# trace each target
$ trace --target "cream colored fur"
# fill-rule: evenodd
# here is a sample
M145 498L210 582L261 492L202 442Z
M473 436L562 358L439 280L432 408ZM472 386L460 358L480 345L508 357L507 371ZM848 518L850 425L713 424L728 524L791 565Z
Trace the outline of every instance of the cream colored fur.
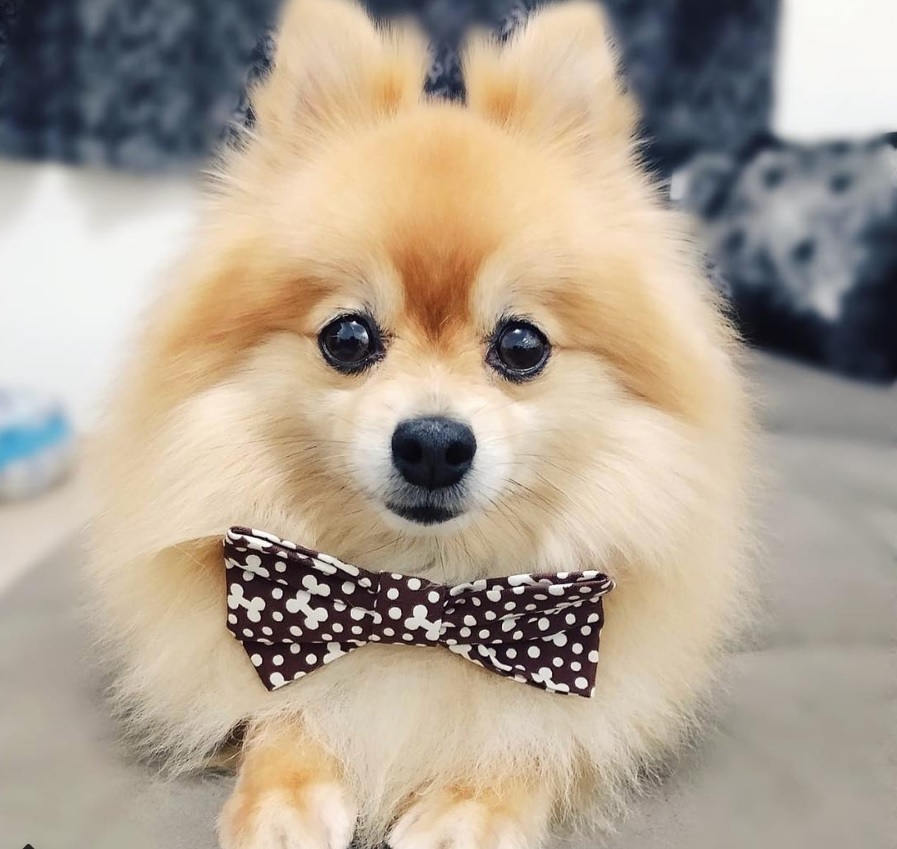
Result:
M157 306L113 401L97 464L104 508L93 529L89 585L98 625L116 665L118 704L141 740L177 770L198 769L241 723L257 734L293 721L339 764L366 839L380 839L411 798L463 786L472 798L520 778L565 822L608 826L638 779L678 748L697 718L722 649L744 620L752 584L744 555L749 417L729 332L695 266L681 223L661 206L633 161L631 106L619 89L599 16L584 2L542 12L507 49L479 40L468 54L469 107L422 101L425 51L411 32L379 34L356 7L340 0L296 0L286 12L276 71L256 94L259 128L226 162L195 247ZM359 564L451 582L489 575L600 567L618 582L608 600L595 699L553 696L494 676L439 650L370 645L276 693L268 693L226 628L220 538L232 523L256 526ZM469 421L480 443L472 514L426 533L386 514L379 501L391 430L401 417L446 412ZM395 336L386 358L369 377L347 378L328 372L313 338L333 312L371 302ZM538 318L556 348L545 374L526 386L503 385L484 365L481 339L507 309ZM538 844L547 822L538 817L507 838L507 847ZM475 837L445 836L433 825L423 842L488 849ZM240 838L248 849L314 844L271 837ZM442 317L438 341L415 311L423 301ZM441 262L456 269L444 284Z

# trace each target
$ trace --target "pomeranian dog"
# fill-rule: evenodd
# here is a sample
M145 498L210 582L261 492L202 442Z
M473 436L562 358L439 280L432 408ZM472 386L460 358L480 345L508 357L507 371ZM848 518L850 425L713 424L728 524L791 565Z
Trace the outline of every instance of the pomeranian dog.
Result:
M690 246L687 231L640 171L633 139L636 114L620 83L600 12L587 1L547 7L507 44L474 37L466 50L467 103L432 102L422 95L428 48L411 27L379 28L351 0L295 0L285 11L274 69L253 94L256 127L239 149L230 151L190 253L156 308L114 399L100 459L103 507L93 531L90 577L98 622L119 667L116 696L134 730L176 770L199 768L227 744L238 746L236 787L217 824L223 849L346 849L356 832L364 846L386 839L394 849L521 849L540 846L556 827L609 825L639 782L675 751L702 715L715 662L744 617L751 586L745 554L750 413L731 334ZM547 692L490 672L443 648L371 644L270 693L228 629L223 535L233 525L258 528L359 566L447 584L516 575L598 570L612 577L595 692L591 698Z

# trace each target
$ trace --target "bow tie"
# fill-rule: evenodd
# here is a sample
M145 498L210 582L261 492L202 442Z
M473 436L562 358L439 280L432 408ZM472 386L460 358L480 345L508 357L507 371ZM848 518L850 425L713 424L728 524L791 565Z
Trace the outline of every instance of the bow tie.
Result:
M269 690L275 690L371 642L413 646L439 646L493 672L550 691L591 697L595 691L600 631L603 624L602 597L614 587L612 580L596 571L514 576L500 579L482 579L452 587L391 573L372 573L260 531L236 527L227 532L224 542L228 590L228 628L249 656L261 680Z

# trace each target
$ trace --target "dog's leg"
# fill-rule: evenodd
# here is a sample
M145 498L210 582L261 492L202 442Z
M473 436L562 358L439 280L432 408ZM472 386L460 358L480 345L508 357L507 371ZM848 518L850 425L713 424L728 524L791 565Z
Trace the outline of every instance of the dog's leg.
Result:
M543 844L551 814L551 798L544 789L517 780L497 784L485 792L474 793L463 788L428 791L417 798L399 819L388 840L391 849L536 849Z
M299 724L278 724L255 729L246 742L234 792L226 804L219 819L219 838L222 849L346 849L351 841L356 823L356 806L345 786L341 767L331 755L309 739Z

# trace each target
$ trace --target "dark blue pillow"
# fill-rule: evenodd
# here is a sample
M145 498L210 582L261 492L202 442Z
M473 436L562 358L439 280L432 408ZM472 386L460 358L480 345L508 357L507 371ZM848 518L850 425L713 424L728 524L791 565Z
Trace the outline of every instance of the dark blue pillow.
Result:
M673 192L681 203L701 217L708 250L720 280L727 287L737 322L750 342L787 353L854 377L883 382L897 380L897 140L894 134L863 141L795 144L767 137L756 140L737 156L705 153L697 156L673 178Z

